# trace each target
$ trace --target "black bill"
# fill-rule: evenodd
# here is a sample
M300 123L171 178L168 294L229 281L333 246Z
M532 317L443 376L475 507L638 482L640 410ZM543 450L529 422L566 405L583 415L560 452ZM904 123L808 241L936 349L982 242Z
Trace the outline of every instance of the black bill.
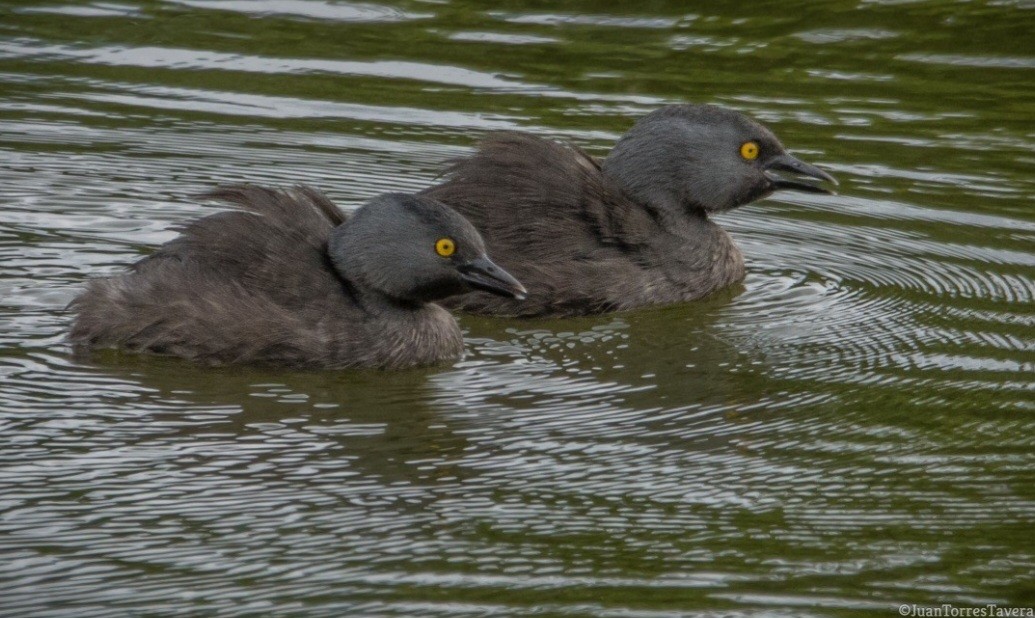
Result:
M498 295L511 297L520 300L526 299L527 291L519 281L500 267L495 264L485 255L457 267L464 282L471 287Z
M813 165L804 162L786 153L773 158L765 164L765 172L773 190L785 189L828 194L836 194L833 190L818 184L795 179L790 179L774 173L773 171L786 172L838 185L837 180L828 173Z

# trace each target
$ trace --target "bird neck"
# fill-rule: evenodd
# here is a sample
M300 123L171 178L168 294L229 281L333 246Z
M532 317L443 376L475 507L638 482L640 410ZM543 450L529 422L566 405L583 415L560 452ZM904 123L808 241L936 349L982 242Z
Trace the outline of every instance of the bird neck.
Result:
M422 302L396 298L375 289L352 277L342 269L336 267L335 271L342 285L343 292L353 301L355 305L368 315L381 315L399 313L407 313L419 310L428 304Z
M608 175L609 179L617 185L628 200L637 205L653 219L658 227L670 234L683 238L697 238L715 233L716 224L710 220L705 210L694 205L689 205L673 192L662 188L646 186L627 186L618 178Z
M681 171L659 167L651 173L644 173L642 162L627 151L616 148L616 152L607 158L602 165L602 174L620 189L625 196L645 210L666 230L676 234L691 235L707 227L710 222L703 207L686 196L671 179L680 177Z
M694 209L689 209L681 205L668 204L663 207L656 208L659 217L668 232L680 237L697 240L711 238L724 233L718 225L710 219L704 210Z

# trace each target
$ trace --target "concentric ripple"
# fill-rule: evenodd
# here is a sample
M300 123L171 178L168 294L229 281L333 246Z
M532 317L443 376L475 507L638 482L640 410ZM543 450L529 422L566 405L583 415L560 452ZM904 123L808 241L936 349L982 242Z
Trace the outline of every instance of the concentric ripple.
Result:
M1024 3L860 2L581 4L479 7L458 2L184 0L67 2L9 2L0 6L0 549L0 614L19 616L204 615L408 616L805 616L894 614L899 604L1028 606L1032 604L1035 444L1035 274L1031 112L1031 8ZM199 368L174 359L73 351L66 345L67 305L89 277L111 275L172 236L171 226L213 211L189 197L220 182L313 183L348 210L380 192L421 190L489 130L523 130L574 142L601 157L637 116L666 103L686 100L730 105L765 121L794 153L831 171L841 182L839 196L784 194L718 217L747 256L745 283L699 303L569 320L513 321L461 316L469 353L454 365L409 372L288 372L253 367Z

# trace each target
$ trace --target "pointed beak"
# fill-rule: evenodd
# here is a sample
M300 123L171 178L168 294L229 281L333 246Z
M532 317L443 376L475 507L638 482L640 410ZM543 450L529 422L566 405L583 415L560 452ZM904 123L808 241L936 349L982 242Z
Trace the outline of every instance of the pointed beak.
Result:
M465 283L472 288L503 296L511 297L520 300L526 299L527 291L517 279L491 261L487 256L483 255L475 259L458 266L457 269Z
M831 183L836 186L838 182L833 176L813 165L804 162L789 154L784 153L768 161L764 168L766 177L770 180L772 190L788 189L815 193L836 194L832 189L813 183L785 178L772 172L777 171L786 172Z

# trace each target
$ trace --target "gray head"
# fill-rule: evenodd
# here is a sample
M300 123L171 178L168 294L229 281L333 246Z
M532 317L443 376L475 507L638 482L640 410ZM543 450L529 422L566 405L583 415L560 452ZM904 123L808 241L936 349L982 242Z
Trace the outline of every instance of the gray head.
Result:
M384 194L369 201L332 232L328 245L328 253L337 271L351 282L397 300L417 303L430 302L476 289L520 299L524 298L526 290L516 279L489 259L481 236L469 221L447 206L432 199L406 194Z
M670 210L689 212L718 212L746 204L766 196L779 189L792 189L827 193L831 192L817 185L778 177L774 171L785 171L837 184L829 174L790 155L770 130L739 112L710 105L672 105L657 110L640 119L618 142L603 164L604 172L616 181L637 201Z

